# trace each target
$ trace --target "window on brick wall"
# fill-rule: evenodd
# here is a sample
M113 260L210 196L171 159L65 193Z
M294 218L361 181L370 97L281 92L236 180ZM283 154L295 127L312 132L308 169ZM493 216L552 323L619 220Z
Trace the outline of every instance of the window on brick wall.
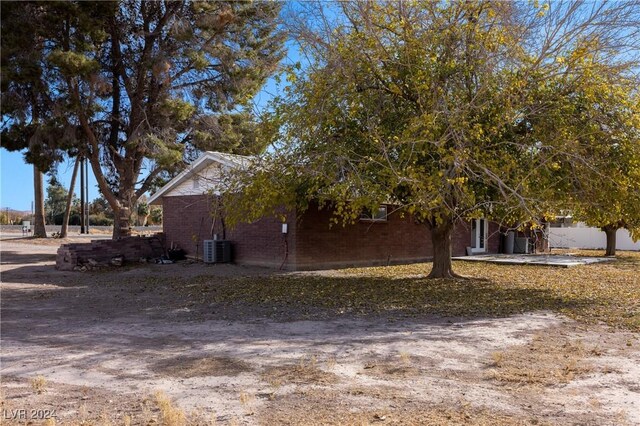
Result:
M372 212L368 209L365 209L362 213L360 217L360 221L387 221L388 214L386 205L380 205L377 210Z

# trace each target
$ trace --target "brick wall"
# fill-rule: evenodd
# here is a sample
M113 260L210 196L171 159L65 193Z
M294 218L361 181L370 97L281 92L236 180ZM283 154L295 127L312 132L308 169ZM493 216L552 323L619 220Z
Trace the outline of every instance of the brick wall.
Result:
M502 236L499 224L493 222L489 222L488 229L488 241L487 248L489 253L498 253L501 248L501 240Z
M287 224L287 234L282 234L282 221L273 217L266 217L254 223L248 224L239 224L233 229L227 230L227 239L232 240L234 261L241 264L271 267L289 269L294 269L296 250L296 236L295 215L288 215Z
M296 248L296 269L304 269L342 267L366 265L383 265L424 261L432 256L430 237L427 227L415 223L409 214L403 217L398 213L389 213L387 221L359 221L352 225L334 225L330 227L331 211L326 209L319 210L316 206L311 206L298 220Z
M196 250L198 256L202 257L202 242L199 246L195 241L202 241L206 239L212 239L212 234L211 229L213 221L212 212L212 202L208 196L202 195L193 195L195 196L163 197L163 230L165 237L167 248L178 247L183 249L191 256L196 256Z
M317 269L354 266L395 264L425 261L431 259L433 255L430 233L425 225L417 224L409 214L390 213L386 222L361 221L345 227L338 225L330 226L331 211L312 206L297 219L293 213L288 214L288 234L282 235L280 220L269 217L252 224L238 224L235 229L227 229L224 238L232 242L234 263L264 266L294 270ZM196 256L196 244L193 237L199 242L198 257L202 258L202 240L211 239L216 232L222 240L223 232L220 218L214 219L214 200L210 197L202 195L163 198L163 226L167 247L176 244L191 256ZM454 256L466 255L466 247L470 245L471 232L469 223L461 222L456 225L452 239ZM498 251L500 237L497 224L489 223L488 250L494 253Z
M331 215L330 210L319 210L313 205L298 219L296 262L295 269L307 269L411 263L430 260L433 256L431 234L427 226L415 222L411 215L395 212L388 215L387 221L360 221L345 227L338 225L328 226ZM456 224L452 237L452 251L454 256L464 256L471 239L470 223L461 221ZM500 239L497 224L489 222L488 252L497 253Z
M57 252L56 263L56 269L63 270L72 270L76 267L94 262L103 265L107 265L112 258L118 256L123 256L126 262L138 262L141 257L148 258L153 258L158 257L164 254L164 242L162 234L158 234L151 237L128 237L117 240L93 240L89 243L74 243L61 245Z
M232 257L235 262L241 264L272 267L279 267L285 259L285 238L281 231L281 222L274 218L265 218L251 224L239 224L233 229L222 226L222 221L216 210L214 198L206 195L192 195L186 196L163 197L163 228L165 235L167 247L176 245L185 250L189 256L202 258L202 241L213 238L214 234L218 234L218 238L232 241ZM295 255L295 221L290 223L286 240L289 246L288 264Z

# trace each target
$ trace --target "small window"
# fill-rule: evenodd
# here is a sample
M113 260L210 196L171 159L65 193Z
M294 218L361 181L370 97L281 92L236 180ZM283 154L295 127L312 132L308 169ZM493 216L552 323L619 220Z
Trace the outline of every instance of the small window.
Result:
M199 189L200 185L200 183L198 177L193 177L192 180L192 188L195 189Z
M363 211L360 217L360 220L365 221L387 221L387 205L380 205L377 210L372 214L370 210L366 209Z

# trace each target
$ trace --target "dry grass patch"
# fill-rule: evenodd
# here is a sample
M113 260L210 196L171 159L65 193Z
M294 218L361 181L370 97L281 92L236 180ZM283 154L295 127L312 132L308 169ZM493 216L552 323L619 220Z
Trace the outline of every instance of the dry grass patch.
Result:
M169 397L163 391L159 391L154 394L155 402L160 412L160 423L167 426L185 426L187 422L186 414L183 410L175 406Z
M30 379L30 383L31 387L36 394L42 394L46 392L47 381L45 377L41 375L39 375L35 377Z
M334 369L338 364L336 357L330 357L325 361L325 365L327 369Z
M242 405L248 405L253 402L255 401L255 395L251 394L247 392L240 392L239 396L239 400Z
M217 417L215 413L207 413L201 410L196 410L187 412L180 408L167 394L162 391L156 391L152 397L145 400L143 404L143 412L139 417L128 416L130 424L170 426L212 426L217 424Z
M492 426L541 424L534 420L534 423L522 416L517 417L504 413L481 408L475 408L465 403L453 403L448 407L434 405L401 397L394 391L392 399L386 399L392 395L363 392L341 392L315 389L295 392L285 395L277 401L270 403L258 413L258 421L262 424L294 425L300 423L300 419L304 419L304 425L365 425L374 424L397 425L480 425ZM369 397L376 395L375 400Z
M363 397L381 400L402 400L407 398L406 390L398 386L382 385L378 385L374 386L351 386L341 390L346 394L355 397Z
M0 421L0 425L19 424L39 425L54 424L80 426L118 426L122 425L149 426L210 426L218 424L218 418L215 412L202 410L186 411L181 408L165 393L161 391L149 394L109 392L99 387L74 386L58 382L47 382L47 392L42 394L34 394L28 390L33 389L31 380L9 376L2 376L3 385L0 406L10 416L11 410L27 409L27 413L34 408L54 409L58 418L39 421L31 420L14 421L8 418Z
M304 357L296 364L291 364L269 367L264 370L261 375L262 380L268 383L275 389L285 384L312 385L328 385L337 383L339 380L338 376L332 373L324 371L317 366L317 361L315 357Z
M187 378L213 376L236 376L244 372L249 372L254 370L247 362L226 357L178 357L176 358L166 359L156 363L151 370L159 374L175 377Z
M546 334L536 336L530 343L511 347L503 351L492 353L488 364L491 368L487 376L500 382L533 385L550 386L567 383L576 378L594 371L594 367L584 359L590 354L579 340L570 340L560 335Z
M386 359L378 361L372 360L365 364L363 368L363 373L367 375L385 379L393 379L413 377L418 376L421 372L420 368L417 367L409 355L401 356L398 358Z

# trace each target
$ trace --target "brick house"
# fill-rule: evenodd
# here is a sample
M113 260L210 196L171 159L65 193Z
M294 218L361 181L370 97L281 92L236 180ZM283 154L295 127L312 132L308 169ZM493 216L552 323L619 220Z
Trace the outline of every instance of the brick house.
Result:
M429 260L433 255L429 230L423 225L416 223L410 215L393 212L391 206L382 205L373 218L364 217L357 223L344 227L337 225L330 227L331 210L311 206L299 214L288 212L286 225L274 217L266 217L256 222L239 224L233 229L225 229L224 220L216 209L215 190L222 172L246 165L250 159L246 157L209 151L205 153L180 174L151 196L150 204L163 206L163 229L167 246L177 246L185 250L189 256L202 257L203 241L217 238L231 241L234 263L298 270L411 263ZM453 256L466 255L468 247L475 253L498 253L500 237L498 225L483 219L477 219L470 222L459 222L456 226L453 237Z

